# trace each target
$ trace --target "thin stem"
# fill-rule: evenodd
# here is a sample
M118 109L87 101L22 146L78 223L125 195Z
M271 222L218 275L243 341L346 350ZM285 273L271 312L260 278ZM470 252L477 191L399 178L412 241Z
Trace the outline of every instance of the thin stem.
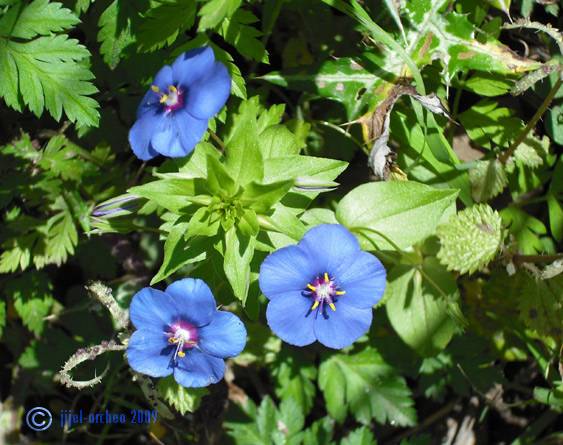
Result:
M526 126L507 150L500 155L499 160L504 164L524 140L535 126L541 117L548 108L559 89L562 83L561 77L559 78L553 87L545 98L543 102Z
M209 133L211 137L216 143L220 148L220 150L223 154L225 151L225 146L223 142L218 136L216 133L211 130L209 130Z
M341 134L352 141L354 143L368 156L371 150L349 133L337 125L331 123L327 121L322 120L318 120L314 121L321 125L325 126L334 130Z

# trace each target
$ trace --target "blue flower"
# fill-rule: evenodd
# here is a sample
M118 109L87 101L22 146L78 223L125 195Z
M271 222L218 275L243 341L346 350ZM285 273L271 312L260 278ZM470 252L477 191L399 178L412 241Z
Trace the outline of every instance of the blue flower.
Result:
M374 256L361 250L358 241L344 226L326 224L317 226L308 231L297 245L285 247L270 254L261 265L259 280L260 288L269 301L266 314L269 326L285 342L298 346L305 346L317 340L327 347L338 349L348 346L368 331L372 320L372 306L378 302L384 293L386 281L386 272L380 261Z
M236 356L244 349L246 342L246 330L239 318L232 313L216 310L215 300L208 286L202 280L187 278L171 283L164 292L148 287L141 290L133 298L130 308L130 320L137 329L130 338L126 353L130 365L135 371L154 377L163 377L173 374L176 382L185 387L202 387L217 382L223 378L225 367L224 358Z
M215 61L213 50L209 47L203 47L181 54L171 66L166 65L158 72L150 89L145 95L137 111L137 119L129 133L129 141L136 156L142 160L149 160L160 154L170 157L182 157L191 153L204 134L208 126L208 120L216 114L224 105L230 93L231 80L225 65Z

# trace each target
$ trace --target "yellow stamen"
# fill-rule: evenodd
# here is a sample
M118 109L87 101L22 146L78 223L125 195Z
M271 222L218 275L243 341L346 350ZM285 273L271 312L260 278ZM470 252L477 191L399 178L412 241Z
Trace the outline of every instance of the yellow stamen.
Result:
M156 93L158 93L160 91L158 86L154 85L151 85L151 90Z
M171 338L168 338L168 342L172 344L176 343L177 341L177 339L173 337L169 337Z
M324 275L324 279L325 283L329 283L330 281L328 274L328 273L325 272Z
M346 292L342 290L338 291L336 291L336 295L344 295Z
M173 85L170 85L168 88L169 91L175 93L177 92L177 88Z
M307 284L307 287L312 291L316 291L316 287L310 284Z
M168 97L168 95L164 94L163 94L160 99L160 103L165 103L167 101Z
M182 358L186 356L184 355L186 355L184 351L178 351L178 356Z
M319 301L315 301L312 307L311 306L311 310L315 310L319 305Z
M336 311L336 307L335 307L334 303L329 303L329 307L333 310L331 311Z

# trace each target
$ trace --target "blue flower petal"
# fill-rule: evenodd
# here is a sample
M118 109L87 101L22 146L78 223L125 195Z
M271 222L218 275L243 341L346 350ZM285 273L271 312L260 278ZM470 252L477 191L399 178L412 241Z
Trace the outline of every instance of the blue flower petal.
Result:
M378 302L383 295L386 284L386 270L380 261L372 254L365 252L359 252L349 261L345 262L334 271L338 286L346 292L339 300L339 302L345 302L357 308L363 309L370 308Z
M172 66L166 65L161 68L154 78L152 84L158 87L162 92L167 92L169 86L174 84L174 79Z
M321 274L327 272L334 275L339 265L360 252L360 246L355 236L343 226L336 224L323 224L310 229L304 236L298 245L303 249L313 258L317 267L317 274Z
M145 94L139 105L137 109L136 116L138 120L146 113L150 112L155 113L162 108L159 101L159 96L153 91L149 89Z
M172 66L174 80L176 81L177 85L183 86L188 88L195 82L207 76L211 71L215 62L213 50L209 47L202 47L181 54L175 61Z
M321 272L317 270L314 263L307 254L307 253L298 246L289 246L280 249L270 254L262 263L260 268L259 281L260 288L262 292L268 299L272 299L278 295L291 291L299 292L305 290L307 285L316 275Z
M186 155L186 152L180 144L178 130L171 114L163 114L163 118L159 120L158 124L154 127L151 139L151 146L159 153L171 157L182 157Z
M153 158L159 154L151 147L151 140L154 131L159 125L160 115L153 110L147 110L134 124L129 133L129 141L135 155L140 159L145 161Z
M133 298L130 307L130 320L137 329L141 329L164 333L167 326L177 318L178 310L170 295L161 291L148 287L139 291Z
M211 355L224 358L237 356L244 348L246 343L246 330L244 325L238 317L231 313L223 311L217 311L210 324L203 327L198 330L199 340L198 345L202 351Z
M329 308L325 306L325 310L324 314L319 311L315 314L314 331L315 335L319 342L328 347L336 349L341 349L350 345L369 330L372 320L372 309L358 309L346 304L342 304L340 300L336 305L336 311L333 311Z
M231 88L231 79L227 69L221 62L216 62L207 76L193 83L188 90L186 105L187 111L195 117L201 119L208 119L215 115L225 104L229 96Z
M208 119L201 120L194 117L184 110L177 110L174 115L175 123L178 133L179 140L186 155L192 152L196 145L202 138L208 127Z
M314 322L314 313L310 311L312 303L310 298L305 297L299 292L292 292L278 296L270 301L268 305L266 314L268 323L273 332L283 340L288 343L297 346L305 346L315 341L315 335L313 326Z
M147 331L142 329L134 332L129 341L126 353L127 359L131 368L140 373L155 377L164 377L172 374L173 370L171 364L171 348L167 344L165 334L160 334L153 331Z
M216 311L216 303L211 291L205 282L199 279L187 278L173 282L168 286L165 292L172 297L177 308L178 314L184 319L199 327L210 323Z
M195 349L186 350L186 356L178 360L177 365L174 369L174 377L177 383L185 387L204 387L218 382L223 378L225 370L225 364L223 359L206 354Z

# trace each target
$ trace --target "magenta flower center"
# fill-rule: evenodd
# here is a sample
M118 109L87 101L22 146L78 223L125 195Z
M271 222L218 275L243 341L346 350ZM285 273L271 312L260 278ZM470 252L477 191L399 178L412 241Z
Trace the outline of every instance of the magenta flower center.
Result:
M333 276L332 279L326 271L322 277L318 276L313 279L311 283L307 284L307 288L306 293L311 296L313 303L311 309L312 310L319 308L321 312L324 310L324 304L328 305L333 311L337 311L335 306L336 298L345 294L345 291L340 289L335 282Z
M185 356L184 349L190 349L196 346L198 341L198 335L197 328L191 324L186 322L181 321L170 326L170 330L167 334L169 343L177 346L176 347L174 357L174 361L179 357L181 358Z
M185 92L173 85L168 86L168 92L166 93L160 90L158 86L152 85L151 87L152 91L156 93L160 97L159 101L164 107L166 113L173 111L183 106L184 102L184 93Z

